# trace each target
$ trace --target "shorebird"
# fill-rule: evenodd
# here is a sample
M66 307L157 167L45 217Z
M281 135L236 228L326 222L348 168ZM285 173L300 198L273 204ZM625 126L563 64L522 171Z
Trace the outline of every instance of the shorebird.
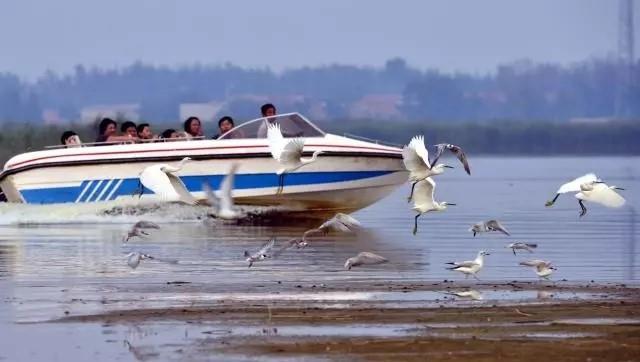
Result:
M171 166L167 164L157 164L146 167L140 174L139 178L142 185L155 193L162 201L178 201L193 205L198 202L189 192L179 177L173 174L181 170L186 162L192 159L188 157L184 157L176 166Z
M255 253L251 254L247 251L244 251L244 256L249 264L248 267L252 266L254 262L261 261L269 257L269 253L275 244L275 238L273 238L267 242Z
M427 212L436 211L445 211L448 205L457 205L453 203L435 201L434 197L436 183L430 178L426 178L425 180L417 182L414 197L414 205L413 210L419 213L414 217L414 223L413 234L417 234L417 222L419 217Z
M388 262L388 259L374 253L370 252L360 252L357 256L353 257L347 259L344 266L345 269L349 270L353 267L363 265L373 265L380 264Z
M466 280L470 274L476 279L479 280L475 274L482 269L484 262L484 256L491 255L482 249L478 253L476 258L472 261L452 262L446 263L454 266L446 269L462 272L465 276Z
M203 189L207 197L208 201L214 209L215 216L222 219L231 220L237 219L243 216L243 214L237 210L236 211L232 196L232 192L234 181L236 171L238 167L237 163L233 163L229 171L222 181L217 196L211 188L209 184L205 182L203 185Z
M551 262L542 260L534 259L536 260L532 260L521 262L520 261L520 265L530 267L535 267L535 272L538 277L543 278L548 280L550 276L556 268L552 266Z
M409 176L409 180L412 184L411 192L408 198L409 203L413 197L416 184L432 176L442 174L445 170L445 168L454 168L444 164L437 164L429 162L429 157L428 150L426 149L423 136L414 136L408 145L404 147L402 152L405 168L410 172Z
M531 252L529 253L533 253L533 249L537 248L537 244L531 243L518 242L514 242L507 245L506 248L508 248L512 249L513 254L516 255L516 250L525 250Z
M469 290L465 291L448 291L444 293L452 295L459 297L459 298L477 300L483 300L483 296L482 295L479 291L473 290Z
M308 238L311 234L320 233L326 235L329 231L344 232L348 232L352 231L357 228L361 227L361 224L358 220L347 214L342 213L338 213L318 227L305 231L302 236L301 242L299 243L299 247L304 247L308 245Z
M442 143L444 144L439 144L435 145L437 151L435 156L433 160L431 161L431 165L434 165L438 160L445 150L451 151L459 160L462 163L465 170L468 175L471 175L470 167L468 163L467 157L462 148L456 145Z
M495 220L488 220L490 221L481 222L475 224L468 230L472 232L474 237L479 233L495 231L498 231L506 235L510 235L508 231L501 225L499 221Z
M123 238L123 242L127 242L130 238L135 236L142 237L150 235L143 229L160 229L160 226L152 222L148 221L141 220L136 223L132 227Z
M139 265L141 261L141 260L150 259L154 259L154 257L150 256L150 255L138 252L132 252L128 254L127 255L127 265L133 269L136 269Z
M276 172L279 177L279 184L277 194L282 193L284 185L284 178L285 174L296 170L308 164L315 162L317 158L323 151L318 150L313 153L311 158L302 158L302 155L305 141L301 138L285 139L281 132L279 123L268 124L267 135L269 148L272 156L281 166Z

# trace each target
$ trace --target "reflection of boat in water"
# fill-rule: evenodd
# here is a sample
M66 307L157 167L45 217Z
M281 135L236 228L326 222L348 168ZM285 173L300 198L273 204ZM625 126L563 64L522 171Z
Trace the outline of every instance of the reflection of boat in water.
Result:
M0 177L0 184L9 202L41 204L101 202L114 200L125 203L157 202L155 195L145 188L140 199L135 195L139 185L138 175L147 166L158 163L174 163L187 156L193 158L177 174L195 198L204 199L203 183L207 182L216 189L233 161L239 163L233 194L238 204L278 206L288 210L332 209L350 211L366 207L387 195L395 188L406 181L406 173L402 163L401 150L397 148L325 133L298 113L274 116L268 121L280 123L284 137L301 137L305 139L305 157L318 149L324 151L317 161L286 175L283 194L276 195L278 186L277 163L271 156L266 138L261 138L266 120L262 118L247 122L222 135L218 140L184 140L130 144L117 144L68 148L60 147L20 154L8 160Z

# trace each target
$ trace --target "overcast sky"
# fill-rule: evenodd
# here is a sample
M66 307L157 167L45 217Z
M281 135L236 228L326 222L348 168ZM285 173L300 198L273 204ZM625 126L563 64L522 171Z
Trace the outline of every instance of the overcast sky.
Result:
M613 55L617 48L618 2L611 0L533 0L525 1L503 0L464 1L456 0L429 1L423 0L388 1L344 0L243 0L225 1L203 0L6 0L0 2L0 72L7 71L32 79L49 69L66 72L78 64L112 67L128 65L137 60L153 64L180 65L197 63L220 64L228 61L243 66L270 67L275 70L301 66L340 63L381 66L390 57L401 56L415 67L482 72L491 71L500 63L525 58L541 61L567 63L591 57ZM636 42L640 41L636 20Z

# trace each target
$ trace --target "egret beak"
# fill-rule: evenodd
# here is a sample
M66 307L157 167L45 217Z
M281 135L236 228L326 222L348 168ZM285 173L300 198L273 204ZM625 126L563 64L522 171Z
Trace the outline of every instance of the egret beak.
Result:
M448 206L457 206L457 204L455 203L447 203Z
M455 169L454 168L456 167L445 165L442 166L445 168Z
M624 188L616 187L614 187L614 189L619 190L626 190Z

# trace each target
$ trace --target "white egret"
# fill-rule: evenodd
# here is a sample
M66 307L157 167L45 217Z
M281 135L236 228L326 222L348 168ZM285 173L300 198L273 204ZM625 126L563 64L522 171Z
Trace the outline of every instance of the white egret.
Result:
M532 260L521 262L520 265L530 267L535 267L535 272L540 278L549 279L554 270L558 269L552 266L551 262L542 260L534 259L536 260Z
M192 159L188 157L184 157L176 166L171 166L167 164L157 164L146 167L140 174L140 182L147 188L154 192L162 201L179 201L193 205L198 201L192 196L178 176L172 174L181 170L186 162Z
M587 183L589 184L601 180L593 173L588 173L562 185L557 191L555 197L551 200L546 202L545 206L549 207L552 206L561 194L572 192L581 192L581 185Z
M415 216L413 234L417 234L417 224L418 218L425 213L433 211L441 211L446 210L448 205L457 205L453 203L443 202L438 202L434 200L435 190L436 183L430 178L427 178L422 181L417 181L414 197L414 205L413 210L419 213Z
M345 269L349 270L353 267L363 265L373 265L380 264L388 262L388 259L374 253L370 252L360 252L357 256L353 257L347 259L344 266Z
M474 237L479 233L497 231L502 233L506 235L511 235L506 229L499 221L495 220L488 220L490 221L481 222L475 224L468 230L472 232Z
M127 262L128 266L134 269L138 267L141 261L141 260L150 259L154 259L154 257L150 256L150 255L138 252L131 252L126 256L127 258Z
M618 194L615 190L625 190L616 186L609 186L600 181L589 183L585 183L580 186L581 190L574 196L580 201L578 201L581 208L580 217L584 216L587 211L583 201L588 201L597 203L607 207L616 208L622 207L627 202L624 198Z
M237 219L243 216L243 214L237 210L236 211L232 196L232 192L234 181L236 171L238 167L237 163L233 163L229 171L223 180L218 191L218 195L215 194L207 182L202 185L209 202L214 209L216 217L228 220L232 220Z
M411 192L408 198L408 202L410 202L413 196L415 187L417 183L426 179L432 176L442 174L446 168L454 168L444 164L433 165L429 160L428 150L426 149L423 136L419 135L413 137L408 145L404 147L402 152L405 168L410 172L409 176L409 180L412 184Z
M361 223L356 219L349 215L342 213L338 213L315 229L308 230L303 233L301 242L299 246L303 247L308 245L307 237L312 234L317 233L321 233L325 235L330 231L343 232L349 232L359 227L361 227Z
M285 173L294 171L306 165L316 161L318 156L324 152L318 150L314 152L311 158L302 158L304 143L304 139L299 138L285 139L281 132L279 123L268 124L267 137L269 143L269 147L272 157L282 166L275 172L279 177L279 184L277 192L278 194L282 193L284 185L284 179Z
M533 253L533 249L537 248L537 244L531 243L518 242L514 242L507 245L506 248L508 248L512 249L513 254L516 255L516 250L525 250L531 253Z
M244 256L246 257L246 261L249 263L248 267L252 266L254 262L263 260L269 257L269 253L275 244L275 238L273 238L261 246L261 248L256 252L251 255L248 251L244 251Z
M127 233L123 239L123 242L127 242L130 238L135 236L142 237L150 235L143 229L160 229L160 226L152 222L148 221L141 220L136 223L132 227Z
M482 268L484 264L484 256L491 255L487 252L483 250L478 252L477 256L474 260L470 261L452 262L446 263L454 266L446 269L462 272L465 276L466 280L470 274L476 279L479 280L476 275Z

